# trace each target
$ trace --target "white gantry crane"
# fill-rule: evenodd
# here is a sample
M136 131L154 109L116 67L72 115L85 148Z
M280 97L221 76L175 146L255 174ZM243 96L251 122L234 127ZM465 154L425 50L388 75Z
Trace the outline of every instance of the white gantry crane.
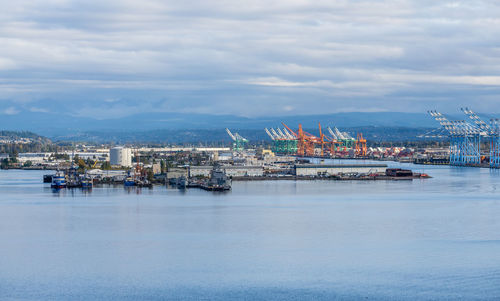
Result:
M500 168L500 130L498 120L497 118L491 118L489 124L483 121L476 113L471 110L467 108L462 108L462 111L474 122L481 132L480 131L480 136L486 137L489 141L489 164L491 168Z
M480 127L469 123L463 120L451 121L441 113L436 111L429 111L428 113L447 131L450 138L450 165L468 166L469 165L478 165L481 163L480 142L480 138L482 134L482 131Z
M266 127L265 130L266 133L273 141L277 139Z
M246 143L248 143L248 139L245 138L240 135L239 133L235 132L234 134L227 128L226 127L226 131L233 141L233 150L240 151L245 147Z
M337 140L337 141L341 139L336 135L336 133L330 128L332 127L327 127L328 132L329 132L333 139Z

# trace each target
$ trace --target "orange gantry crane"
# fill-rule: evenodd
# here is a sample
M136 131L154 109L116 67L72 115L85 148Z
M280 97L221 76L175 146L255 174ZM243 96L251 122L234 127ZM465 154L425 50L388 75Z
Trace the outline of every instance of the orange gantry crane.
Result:
M299 126L298 131L296 132L290 129L286 124L282 123L285 128L293 134L297 139L297 156L314 156L315 140L316 142L317 138L310 134L304 131L303 130L302 126L300 123Z
M364 139L362 133L358 133L357 135L357 139L355 145L355 152L356 156L365 157L367 154L367 148L366 139Z
M319 145L321 158L327 155L333 157L339 154L343 155L347 155L347 147L341 138L347 139L336 129L340 136L340 140L329 127L330 133L333 133L331 137L324 134L320 123L318 123L319 133L319 137L313 135L303 130L302 124L299 124L297 131L294 131L288 127L284 122L283 125L297 141L297 156L303 157L306 156L316 156L315 149ZM363 157L367 155L367 147L366 140L363 138L362 133L358 133L355 143L355 155L359 157ZM343 146L343 153L341 149Z
M320 123L318 123L319 133L319 137L313 135L303 130L302 126L300 123L297 132L290 129L286 124L282 123L285 127L297 140L297 156L316 156L315 152L316 146L320 146L320 154L323 158L327 152L330 156L334 156L338 145L342 143L333 138L328 136L323 133L322 128Z
M320 135L319 139L319 143L321 146L321 156L324 157L326 153L328 153L330 157L334 157L337 151L337 150L342 143L342 142L338 141L335 137L331 137L324 134L322 130L321 124L319 122L319 131Z

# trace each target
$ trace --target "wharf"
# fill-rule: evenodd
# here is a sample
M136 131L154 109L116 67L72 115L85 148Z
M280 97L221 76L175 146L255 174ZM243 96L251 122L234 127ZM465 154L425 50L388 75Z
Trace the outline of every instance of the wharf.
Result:
M301 181L327 180L334 181L370 181L379 180L392 181L407 180L420 179L433 178L425 174L415 174L412 176L403 176L399 177L383 175L349 175L327 176L248 176L232 177L232 181L274 181L278 180Z

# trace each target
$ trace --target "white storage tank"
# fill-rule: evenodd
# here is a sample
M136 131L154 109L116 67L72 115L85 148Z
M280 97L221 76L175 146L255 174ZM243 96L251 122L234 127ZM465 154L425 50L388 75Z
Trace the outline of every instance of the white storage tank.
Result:
M115 147L111 149L110 150L110 164L112 165L128 167L132 167L132 160L131 149L129 148L119 147Z

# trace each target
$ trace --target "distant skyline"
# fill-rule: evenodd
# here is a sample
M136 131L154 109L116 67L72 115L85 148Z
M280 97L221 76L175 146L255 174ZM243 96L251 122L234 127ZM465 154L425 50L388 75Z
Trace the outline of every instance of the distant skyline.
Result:
M0 1L2 8L0 15L0 115L15 116L23 112L49 112L81 117L116 118L145 112L170 112L237 115L248 117L356 112L424 112L430 109L459 114L459 108L465 106L484 113L500 112L500 1L308 1L302 0L254 1L134 1L130 0L86 1L55 0L39 1Z

